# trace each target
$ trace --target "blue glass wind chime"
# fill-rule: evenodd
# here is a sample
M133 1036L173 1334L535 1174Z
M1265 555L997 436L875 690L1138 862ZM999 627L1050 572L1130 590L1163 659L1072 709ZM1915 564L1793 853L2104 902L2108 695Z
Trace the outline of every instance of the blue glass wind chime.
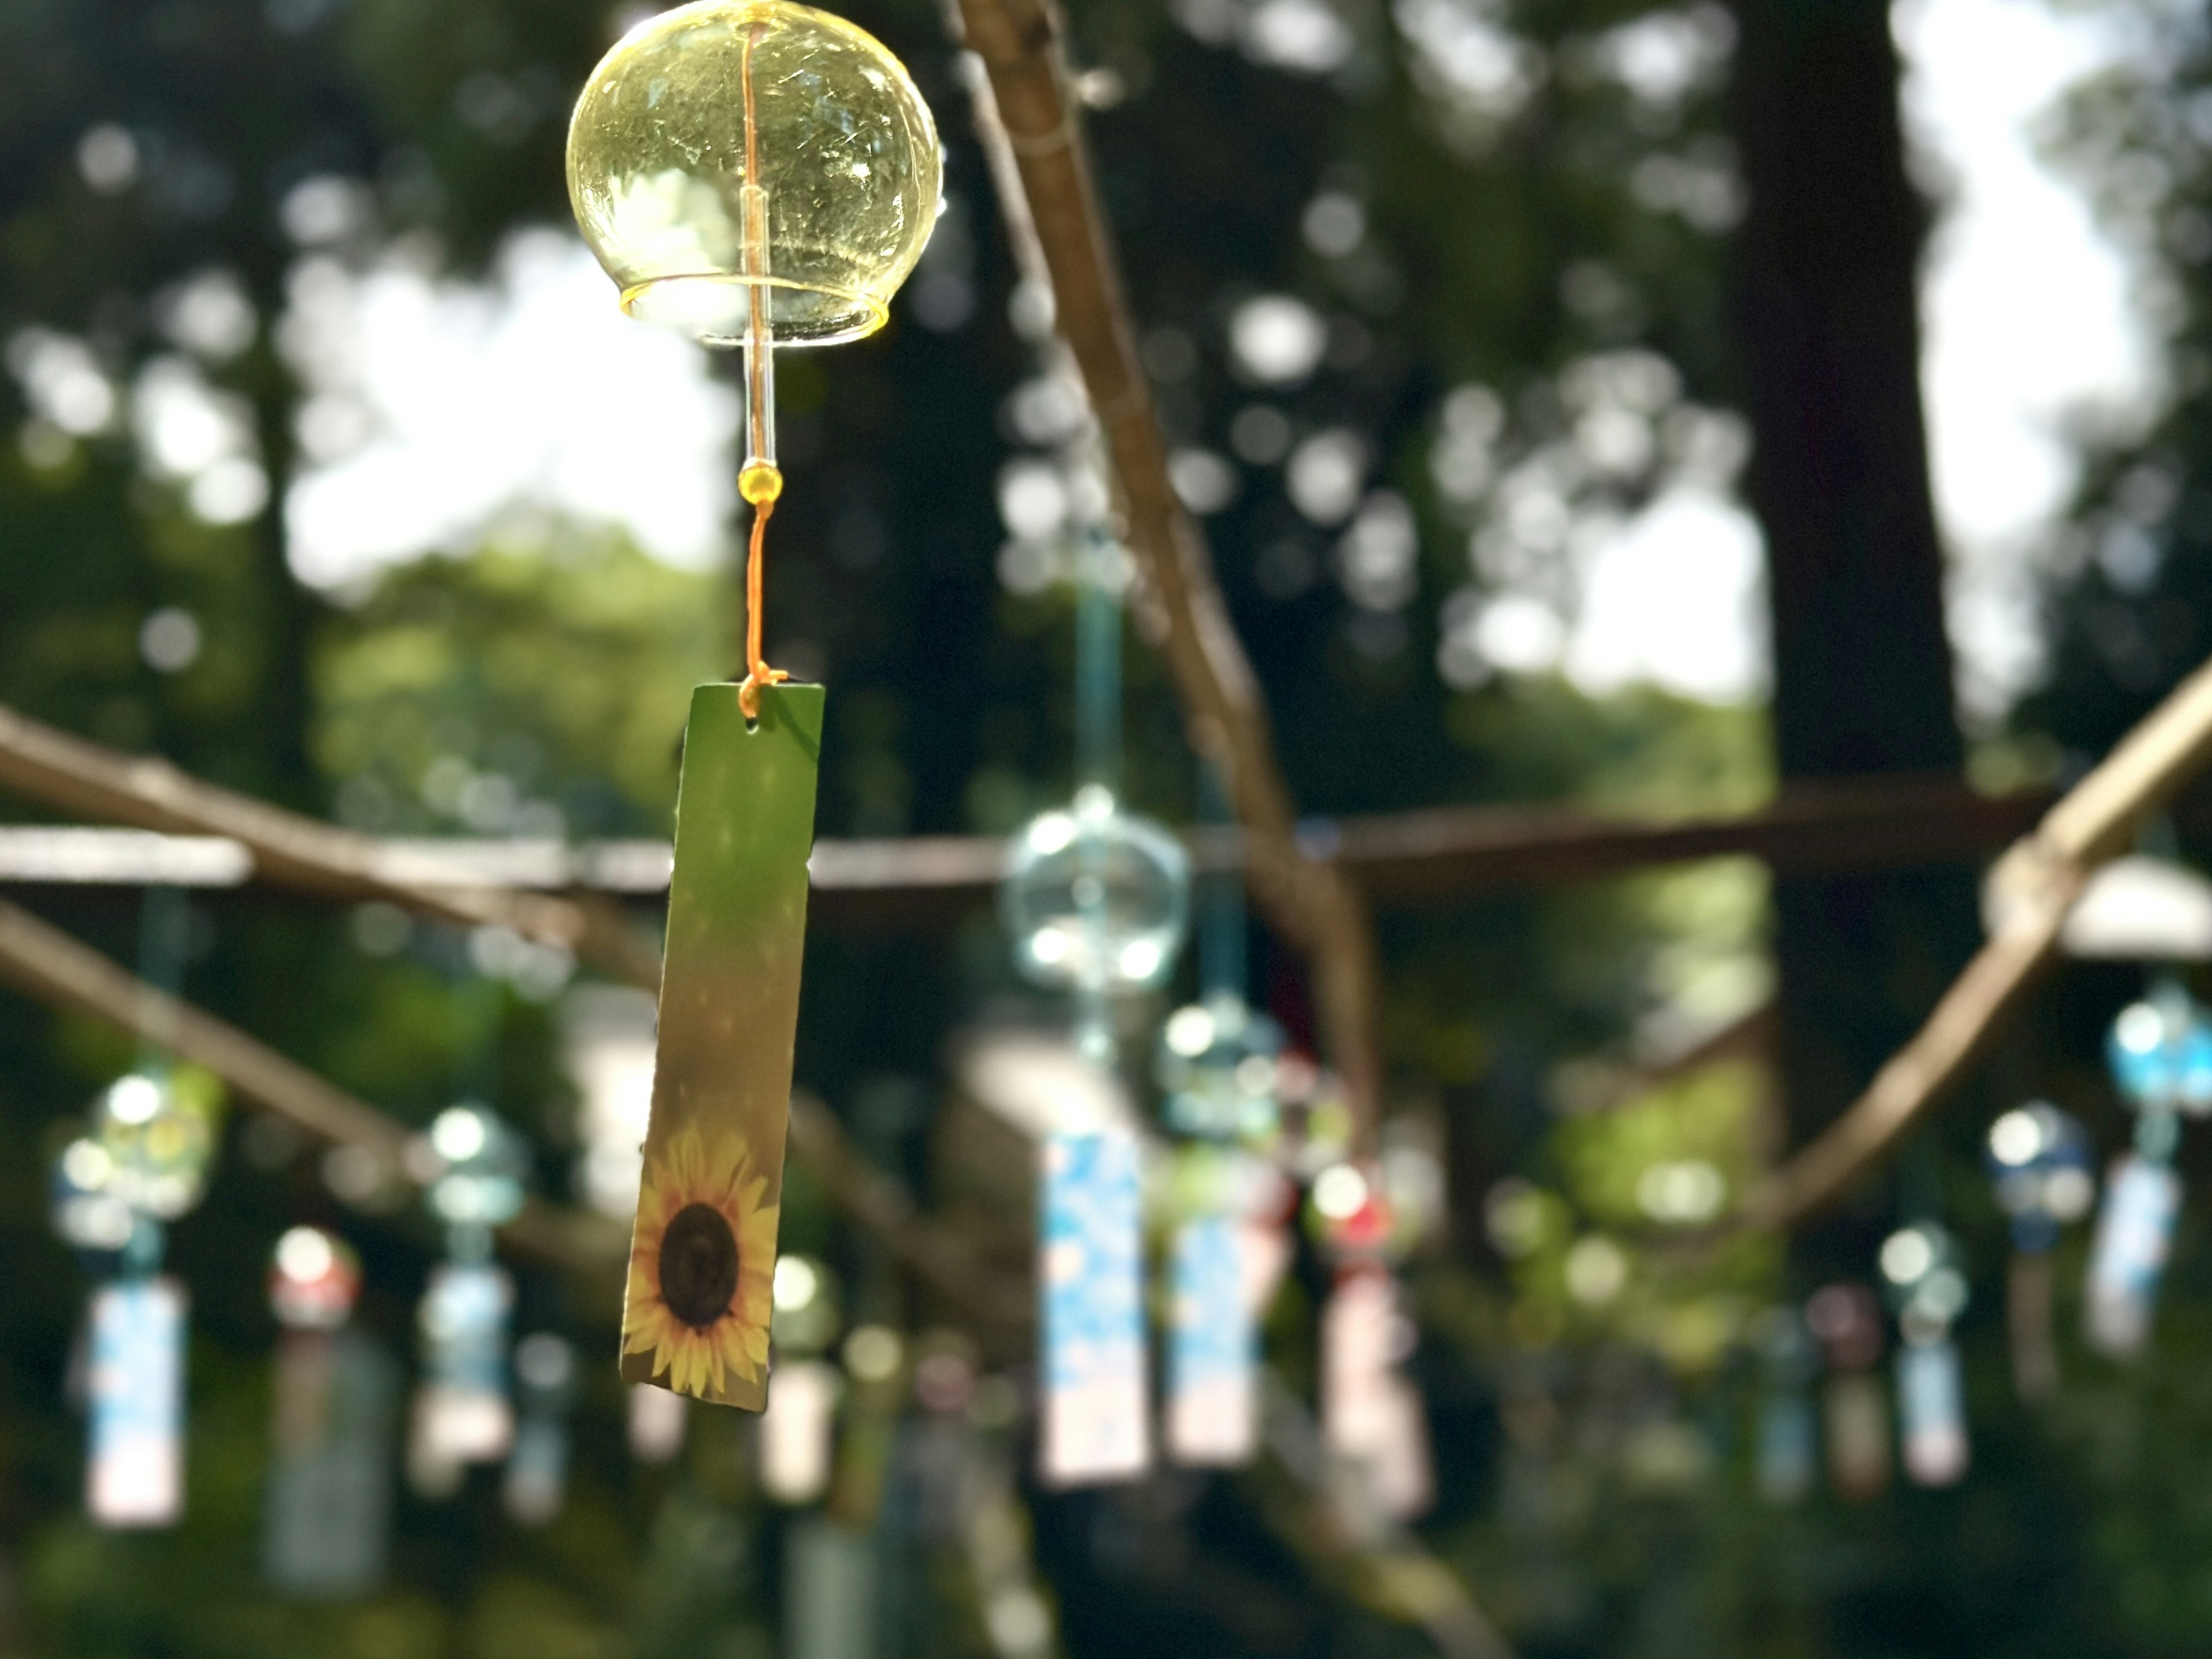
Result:
M1281 1229L1288 1184L1254 1149L1274 1146L1278 1138L1277 1065L1284 1035L1275 1021L1247 1004L1247 919L1241 878L1233 868L1211 871L1199 883L1200 1000L1175 1012L1162 1027L1156 1066L1166 1125L1177 1139L1167 1189L1169 1341L1164 1439L1170 1460L1191 1467L1238 1467L1250 1461L1257 1447L1257 1322L1289 1253ZM1229 818L1223 790L1208 769L1199 791L1202 818L1218 825Z
M2212 1111L2212 1024L2176 979L2162 977L2147 998L2121 1011L2107 1036L2107 1060L2117 1091L2136 1117L2131 1149L2112 1164L2094 1236L2084 1310L2084 1336L2092 1347L2112 1358L2126 1358L2140 1352L2148 1341L2158 1291L2180 1209L2183 1183L2172 1164L2184 1116L2201 1117Z
M2114 1090L2136 1118L2130 1146L2110 1167L2091 1249L2082 1310L2084 1343L2111 1358L2130 1359L2146 1346L2181 1204L2182 1184L2172 1164L2184 1118L2212 1114L2212 1018L2171 975L2160 975L2148 996L2120 1011L2107 1035L2106 1057ZM1836 1285L1814 1295L1802 1322L1786 1308L1771 1310L1753 1334L1766 1384L1759 1438L1759 1487L1771 1503L1794 1503L1809 1490L1815 1431L1803 1392L1816 1367L1805 1330L1817 1338L1829 1368L1826 1423L1832 1480L1840 1496L1859 1500L1878 1494L1889 1480L1888 1432L1871 1369L1882 1346L1875 1303L1860 1285ZM2066 1227L2086 1218L2099 1198L2092 1139L2081 1122L2045 1100L2007 1109L1990 1127L1983 1157L1999 1208L2008 1218L2013 1249L2006 1279L2007 1340L2016 1394L2032 1406L2053 1398L2061 1381L2053 1325L2051 1255ZM1966 1304L1966 1278L1959 1246L1941 1224L1923 1218L1891 1234L1880 1251L1879 1269L1902 1341L1895 1365L1903 1468L1917 1485L1948 1486L1964 1476L1970 1459L1959 1358L1950 1328Z
M1119 802L1121 603L1127 556L1096 523L1083 532L1077 550L1076 664L1078 787L1071 805L1039 815L1016 837L1001 902L1019 969L1036 982L1073 995L1077 1050L1095 1066L1110 1072L1120 1051L1115 1019L1123 996L1158 985L1172 971L1188 922L1189 863L1181 844L1162 826L1124 811ZM1133 1116L1058 1101L1041 1148L1042 1473L1064 1486L1129 1477L1148 1468L1152 1456L1144 1297L1145 1231L1139 1133Z
M157 1030L145 1037L134 1071L113 1082L95 1101L85 1133L67 1143L52 1170L50 1188L52 1223L94 1285L82 1352L83 1395L88 1418L86 1504L92 1519L106 1528L166 1527L181 1517L185 1501L184 1430L187 1301L183 1285L161 1272L168 1226L196 1206L203 1194L223 1097L219 1084L205 1073L174 1066ZM179 992L191 918L181 890L154 885L141 898L141 976L167 1000Z

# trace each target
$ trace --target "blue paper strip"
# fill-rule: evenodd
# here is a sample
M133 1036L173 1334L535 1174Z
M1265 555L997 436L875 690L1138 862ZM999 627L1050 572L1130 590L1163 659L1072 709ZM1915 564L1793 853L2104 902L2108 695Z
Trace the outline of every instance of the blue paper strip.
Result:
M1954 1485L1966 1474L1969 1455L1958 1352L1954 1344L1946 1339L1925 1343L1908 1343L1899 1353L1897 1362L1903 1446L1902 1459L1906 1474L1914 1483L1926 1487Z
M110 1285L95 1294L91 1308L90 1439L87 1494L88 1509L97 1523L113 1528L158 1527L175 1522L183 1508L182 1428L183 1356L186 1299L181 1286L171 1279L155 1279Z
M422 1493L434 1497L457 1486L462 1465L500 1461L513 1444L514 1419L507 1392L507 1349L514 1286L506 1272L488 1263L447 1263L434 1269L419 1309L419 1322L424 1342L424 1382L417 1397L410 1449L410 1477Z
M1043 1143L1042 1291L1045 1382L1041 1473L1048 1482L1069 1486L1140 1474L1150 1462L1142 1297L1142 1218L1137 1143L1126 1132L1049 1135Z
M1246 1289L1240 1224L1227 1215L1211 1215L1186 1223L1177 1231L1172 1265L1172 1322L1166 1437L1170 1455L1178 1462L1196 1466L1235 1467L1250 1461L1255 1446L1254 1330Z
M2094 1241L2085 1302L2085 1336L2091 1347L2120 1358L2139 1352L2148 1338L2152 1312L2180 1204L2180 1180L2171 1169L2129 1154L2116 1161L2108 1181Z

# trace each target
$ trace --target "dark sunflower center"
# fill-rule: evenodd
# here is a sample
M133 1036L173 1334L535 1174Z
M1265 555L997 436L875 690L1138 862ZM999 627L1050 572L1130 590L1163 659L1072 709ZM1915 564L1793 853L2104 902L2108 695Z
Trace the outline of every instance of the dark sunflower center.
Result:
M683 1209L667 1224L660 1247L659 1266L662 1300L677 1320L694 1328L708 1328L728 1311L738 1284L739 1261L737 1242L727 1219L711 1206L695 1202Z

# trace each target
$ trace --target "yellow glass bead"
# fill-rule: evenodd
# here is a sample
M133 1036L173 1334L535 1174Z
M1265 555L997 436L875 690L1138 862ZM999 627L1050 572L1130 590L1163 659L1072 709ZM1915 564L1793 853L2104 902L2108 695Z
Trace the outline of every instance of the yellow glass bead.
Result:
M902 65L878 40L844 19L782 0L701 0L640 23L599 64L578 101L568 133L568 167L572 204L581 231L634 315L675 325L712 344L744 341L752 291L767 292L769 330L776 344L825 344L863 337L884 325L890 300L921 256L939 210L939 144L932 116ZM747 176L746 89L750 82L758 179ZM758 252L748 259L748 215L753 215Z
M771 464L754 460L742 469L738 479L740 496L748 503L756 506L776 501L781 494L783 480L780 469Z

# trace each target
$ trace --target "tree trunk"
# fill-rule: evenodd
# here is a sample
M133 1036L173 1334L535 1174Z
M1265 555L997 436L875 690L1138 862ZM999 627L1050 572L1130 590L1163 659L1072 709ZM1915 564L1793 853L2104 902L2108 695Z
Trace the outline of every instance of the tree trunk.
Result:
M1865 0L1740 0L1734 125L1750 202L1735 246L1736 324L1755 444L1747 486L1766 538L1775 665L1772 732L1784 781L1883 772L1956 772L1961 759L1942 597L1942 554L1933 516L1919 386L1918 264L1929 216L1906 173L1898 100L1899 70L1885 6ZM1787 880L1776 889L1784 1062L1793 1139L1801 1141L1834 1115L1911 1029L1973 944L1972 893L1960 876Z

